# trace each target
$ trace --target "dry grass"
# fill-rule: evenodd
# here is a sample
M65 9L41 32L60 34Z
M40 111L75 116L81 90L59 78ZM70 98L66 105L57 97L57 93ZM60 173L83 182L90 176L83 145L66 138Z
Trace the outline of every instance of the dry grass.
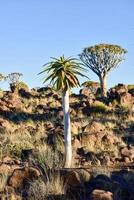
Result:
M49 169L55 168L59 168L63 167L63 160L62 156L58 151L54 151L53 149L46 145L43 146L45 147L42 146L38 149L37 156L38 161L42 167L46 168L47 167Z
M33 148L33 141L32 137L29 133L25 133L21 134L20 133L16 134L17 133L13 133L9 135L8 134L8 138L10 142L8 145L9 151L11 154L15 154L16 156L20 156L21 152L22 149Z
M5 188L7 181L8 176L4 174L1 174L0 177L0 192L3 192Z
M29 200L59 200L57 199L61 200L65 200L65 199L67 200L67 198L65 198L65 186L63 181L59 175L55 176L51 175L49 179L46 183L44 181L40 180L36 180L35 182L31 183L30 189L29 192Z

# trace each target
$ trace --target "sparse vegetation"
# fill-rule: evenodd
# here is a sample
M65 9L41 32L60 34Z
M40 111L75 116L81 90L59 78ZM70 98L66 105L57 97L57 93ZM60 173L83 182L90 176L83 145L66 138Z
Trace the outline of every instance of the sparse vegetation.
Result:
M93 103L91 106L91 107L93 110L93 112L98 113L104 113L110 110L109 107L102 102L96 101L98 102Z
M51 175L51 178L50 175L46 183L42 180L41 179L37 180L31 184L29 191L29 200L65 200L65 199L67 200L65 193L65 185L60 175L56 176Z
M6 186L7 181L8 177L6 174L0 174L0 192L3 192Z
M64 84L58 81L57 86L58 92L50 87L39 88L35 90L30 90L28 86L24 83L19 81L21 74L11 73L9 77L12 88L12 91L1 91L0 106L0 172L2 172L0 178L0 197L12 199L16 198L20 199L41 200L73 200L85 198L86 192L86 185L90 184L98 178L102 187L111 189L111 185L107 185L107 180L112 181L112 175L111 170L118 166L120 167L132 165L134 158L133 147L134 141L133 132L134 128L133 123L134 122L133 107L134 102L133 95L133 85L129 85L119 84L109 90L107 98L101 98L99 94L99 83L90 81L85 82L83 86L91 90L89 95L84 93L76 94L70 93L70 117L72 122L70 142L72 146L72 168L90 168L93 177L86 171L88 179L83 179L85 172L69 171L64 168L65 142L65 129L63 121L64 112L62 110L62 103L61 90L69 90L68 81L72 88L72 84L77 85L77 77L70 75L70 79L65 82L63 73L61 72ZM124 180L128 183L133 182L133 178L123 174ZM49 67L55 67L55 62L57 71L57 60ZM59 77L53 71L55 78ZM106 184L102 185L105 178ZM67 62L67 67L71 66ZM70 164L65 166L70 168ZM64 60L61 59L65 65ZM13 177L12 181L9 179ZM89 179L91 177L91 183ZM98 174L103 173L103 175Z

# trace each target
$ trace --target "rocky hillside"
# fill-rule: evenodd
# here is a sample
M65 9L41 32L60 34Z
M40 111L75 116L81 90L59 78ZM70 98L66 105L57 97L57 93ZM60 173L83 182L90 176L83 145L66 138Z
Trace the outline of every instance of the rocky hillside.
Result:
M66 199L70 200L79 199L114 199L120 199L124 200L133 199L133 191L132 189L134 180L133 172L123 171L119 171L119 169L129 169L133 168L134 158L134 87L120 84L109 90L107 99L101 99L98 91L92 91L88 88L81 89L80 94L70 94L70 106L72 133L73 157L73 163L72 168L85 168L82 170L72 169L69 171L62 169L63 165L64 146L63 127L63 114L61 102L62 102L61 94L56 92L49 87L29 90L24 84L16 88L12 88L12 91L0 91L0 182L0 199L7 199L7 195L9 200L18 199L28 199L33 200L37 199L41 200L46 199ZM67 193L72 197L66 197ZM58 169L58 176L54 174L57 174L56 169ZM102 173L104 175L94 175ZM74 193L76 194L74 199Z
M119 85L109 90L108 97L107 99L101 99L98 94L92 92L86 88L80 91L80 95L70 94L70 108L72 128L73 160L73 167L87 166L88 167L96 165L98 166L102 165L106 166L120 165L134 162L134 147L133 149L134 140L134 88L119 84ZM61 95L48 87L30 90L26 87L20 87L11 92L9 91L1 91L0 106L0 131L1 159L7 155L13 157L21 159L23 156L21 151L30 150L32 158L36 158L38 160L45 158L48 165L52 166L60 162L51 163L52 160L62 160L64 152L63 122L62 100Z

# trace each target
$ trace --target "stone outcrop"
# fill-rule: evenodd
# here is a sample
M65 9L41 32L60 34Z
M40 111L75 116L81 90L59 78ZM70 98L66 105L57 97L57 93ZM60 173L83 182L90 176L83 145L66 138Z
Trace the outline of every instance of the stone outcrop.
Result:
M132 106L134 103L134 96L133 98L132 93L129 93L127 85L121 84L119 84L115 87L110 89L109 93L109 97L111 100L115 100L116 99L118 101L119 105L125 106L129 106L128 105L132 107Z
M121 149L121 155L123 158L125 162L133 162L134 160L134 147L128 146L129 147L125 147Z

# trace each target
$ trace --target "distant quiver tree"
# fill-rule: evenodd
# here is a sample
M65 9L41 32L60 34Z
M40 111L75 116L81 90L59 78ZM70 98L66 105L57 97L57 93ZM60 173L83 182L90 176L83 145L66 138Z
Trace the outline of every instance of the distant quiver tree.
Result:
M9 82L12 93L13 92L16 90L17 85L19 82L20 77L24 75L22 73L14 72L9 74L8 74L6 78L7 81Z
M85 48L79 56L84 65L89 68L99 77L101 89L101 95L102 97L106 97L107 95L107 78L110 71L118 66L120 62L124 59L124 55L127 51L119 46L118 45L106 44L97 44L99 45L92 46Z
M14 84L18 83L21 76L23 76L23 74L22 73L14 72L9 74L8 74L6 78L10 84Z
M69 92L71 89L71 88L80 86L79 79L78 81L77 75L83 76L84 78L84 74L82 72L86 71L81 65L76 58L66 58L63 56L59 57L61 58L52 58L52 61L51 61L44 65L44 70L39 73L40 74L48 72L48 76L44 78L44 83L49 80L50 80L50 84L58 91L61 91L62 93L62 101L64 117L64 130L65 150L65 160L64 167L69 168L71 167L72 159L72 154L71 135L71 125L70 121L69 104Z

